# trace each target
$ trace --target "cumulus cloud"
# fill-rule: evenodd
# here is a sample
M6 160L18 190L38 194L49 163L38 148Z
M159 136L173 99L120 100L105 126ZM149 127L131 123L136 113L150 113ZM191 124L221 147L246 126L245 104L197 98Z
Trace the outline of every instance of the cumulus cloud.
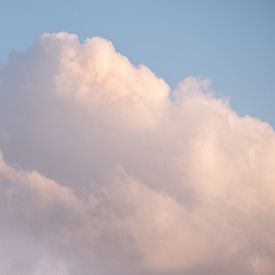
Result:
M43 34L29 50L23 53L13 53L0 73L0 190L0 274L10 275L40 274L66 275L87 274L111 275L148 274L154 275L177 274L195 275L202 274L237 274L272 275L275 271L275 131L266 123L248 116L241 117L231 109L226 100L216 98L208 80L194 77L185 78L174 91L144 65L134 66L127 58L116 51L111 42L100 38L87 39L84 43L80 43L76 35L65 33Z

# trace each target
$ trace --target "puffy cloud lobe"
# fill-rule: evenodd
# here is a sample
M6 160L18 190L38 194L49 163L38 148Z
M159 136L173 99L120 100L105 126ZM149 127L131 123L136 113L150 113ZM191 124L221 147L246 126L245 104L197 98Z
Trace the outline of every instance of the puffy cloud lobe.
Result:
M185 78L175 91L170 91L169 86L143 65L137 67L131 64L127 58L116 52L110 42L100 38L91 38L80 44L77 36L65 33L45 34L25 53L14 53L0 73L0 145L5 156L0 158L0 243L0 274L62 274L66 275L85 274L253 274L273 274L275 270L275 225L273 218L275 211L275 132L269 125L254 118L238 116L225 101L215 98L207 80L193 77Z

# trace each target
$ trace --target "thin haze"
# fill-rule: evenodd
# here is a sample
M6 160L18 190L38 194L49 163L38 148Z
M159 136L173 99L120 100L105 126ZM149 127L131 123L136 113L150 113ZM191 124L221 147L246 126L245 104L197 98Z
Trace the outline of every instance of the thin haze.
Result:
M275 132L269 124L249 116L239 116L226 101L215 96L210 81L206 78L190 76L183 79L174 89L144 65L135 66L122 54L117 52L110 41L97 37L88 39L82 44L75 34L61 33L44 33L29 50L22 52L13 52L0 73L0 190L0 275L159 275L230 275L234 274L251 275L275 275ZM167 50L172 51L173 42Z

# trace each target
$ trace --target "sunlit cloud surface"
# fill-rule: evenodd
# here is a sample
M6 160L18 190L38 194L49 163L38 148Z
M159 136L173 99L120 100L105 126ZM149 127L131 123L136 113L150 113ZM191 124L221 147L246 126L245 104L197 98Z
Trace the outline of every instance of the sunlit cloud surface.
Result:
M100 38L87 39L84 43L80 43L76 35L65 33L43 34L29 50L23 53L13 53L0 72L0 147L2 152L0 159L0 274L11 275L139 275L143 274L158 275L175 274L186 275L217 274L270 275L275 273L275 131L266 123L248 116L241 117L231 109L226 100L216 98L207 79L187 77L174 90L145 66L134 66L127 58L116 51L111 42Z

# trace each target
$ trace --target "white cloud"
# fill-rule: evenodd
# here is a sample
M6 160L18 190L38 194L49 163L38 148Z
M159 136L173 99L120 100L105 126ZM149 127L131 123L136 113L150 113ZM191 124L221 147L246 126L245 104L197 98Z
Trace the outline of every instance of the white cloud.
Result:
M275 225L273 217L275 213L275 132L269 125L251 117L240 117L228 106L227 102L214 96L207 80L193 77L185 78L175 91L171 91L165 81L157 77L146 66L133 66L127 58L116 52L110 42L100 38L92 38L80 44L76 35L60 33L56 34L44 34L27 52L14 54L2 70L0 76L0 147L5 157L0 157L0 274L24 275L29 274L62 274L67 275L84 274L229 274L273 274L275 270Z

